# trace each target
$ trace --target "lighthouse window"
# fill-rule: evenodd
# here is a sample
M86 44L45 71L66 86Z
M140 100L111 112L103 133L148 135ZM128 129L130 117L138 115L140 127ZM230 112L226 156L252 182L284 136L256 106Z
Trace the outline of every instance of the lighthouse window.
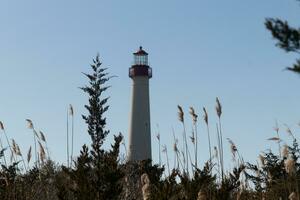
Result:
M135 55L134 58L134 64L137 65L148 65L148 56L146 55Z

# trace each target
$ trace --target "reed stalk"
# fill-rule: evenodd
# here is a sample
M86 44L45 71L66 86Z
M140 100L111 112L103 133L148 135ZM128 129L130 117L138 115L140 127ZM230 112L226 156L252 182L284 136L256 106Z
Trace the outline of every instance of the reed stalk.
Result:
M5 154L5 150L3 146L3 144L1 138L0 139L0 147L3 154L3 160L6 167L7 167L7 163Z
M198 116L195 111L193 107L190 107L190 114L192 118L193 123L193 127L192 128L193 132L192 132L193 134L191 140L192 138L192 142L194 145L195 156L194 160L195 158L195 163L194 165L197 170L198 168L198 137L197 122Z
M34 128L34 126L32 120L28 119L26 119L28 128L32 130L33 132L34 145L34 149L35 153L34 152L35 156L35 166L37 166L37 161L38 163L37 156L37 152L36 137L36 132Z
M222 110L222 106L217 96L216 101L216 110L218 118L217 130L218 138L219 151L220 157L221 169L222 179L222 183L224 179L224 167L223 146L223 142L222 127L221 120Z
M128 155L126 154L128 154L127 149L125 142L125 138L123 136L121 132L120 131L119 135L122 135L122 142L121 143L124 148L125 152L125 156L126 160Z
M220 179L221 171L220 165L220 161L219 156L218 147L214 146L214 157L216 158L217 162L217 171L219 179Z
M278 123L276 120L274 129L278 138L280 138L279 135L279 128ZM280 139L277 141L278 145L279 154L280 158L282 158L281 151L281 143L280 145L281 140Z
M203 117L204 120L206 125L207 135L208 139L209 149L210 162L212 162L212 151L211 144L210 133L209 126L208 122L209 122L208 114L205 107L203 107L204 116Z
M73 156L74 140L74 110L72 105L70 103L69 108L69 114L71 117L71 155L70 162L71 162L70 164L72 168L73 160Z
M174 155L174 168L178 169L178 170L180 169L179 166L180 165L184 171L184 167L182 166L184 166L181 161L180 158L178 147L178 139L176 139L175 134L174 128L172 126L173 139L174 143L173 141L173 149L175 154ZM177 163L177 168L176 166Z
M177 108L178 106L178 118L181 123L182 123L183 129L183 154L184 162L186 169L185 169L188 175L188 173L189 164L188 157L189 157L188 148L187 142L186 129L184 121L184 113L182 107L178 105Z
M164 145L162 151L162 152L166 154L167 165L168 171L168 176L170 176L170 172L169 159L168 154L167 147L168 146Z
M182 123L183 127L183 133L185 146L185 150L184 154L185 152L186 162L186 171L188 174L189 166L189 155L188 151L187 138L185 124L184 122Z
M217 135L217 139L218 145L217 143L218 147L217 145L218 152L217 150L218 154L218 162L220 167L219 170L220 168L221 179L223 182L223 177L222 162L222 156L220 151L221 147L220 138L218 125L216 123Z
M31 161L32 151L31 153L32 149L32 148L31 145L27 153L27 165L29 170L30 159Z
M194 165L191 166L195 166L193 167L197 168L197 160L196 145L196 139L194 127L192 127L192 136L190 136L191 141L193 145L194 151L194 161L195 161Z
M27 171L26 165L21 151L19 145L14 141L16 140L12 139L13 151L15 153L16 157L19 156L21 157L21 160L23 164L25 172L26 171Z
M49 161L50 159L50 155L47 142L45 135L42 131L39 131L41 140L44 142L46 150L48 157Z
M159 165L161 165L161 142L160 138L161 140L160 135L159 127L157 124L158 134L157 132L156 137L158 141L158 145L159 159Z
M13 160L16 161L15 157L14 156L12 148L8 138L6 132L4 125L2 121L0 121L0 129L3 131L7 144L9 147L11 154L12 156L13 154Z
M69 113L67 110L67 124L66 139L66 144L67 150L66 148L67 153L66 151L67 155L67 166L69 169Z

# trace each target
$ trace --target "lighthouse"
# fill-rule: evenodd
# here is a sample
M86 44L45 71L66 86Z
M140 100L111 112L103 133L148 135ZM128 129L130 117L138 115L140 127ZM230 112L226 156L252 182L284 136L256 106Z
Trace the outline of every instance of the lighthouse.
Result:
M134 60L133 64L129 69L129 76L132 80L131 103L130 122L129 127L129 144L128 161L139 161L143 160L152 159L151 150L151 138L150 115L149 88L149 80L152 76L152 70L148 63L148 54L141 46L138 51L133 54Z

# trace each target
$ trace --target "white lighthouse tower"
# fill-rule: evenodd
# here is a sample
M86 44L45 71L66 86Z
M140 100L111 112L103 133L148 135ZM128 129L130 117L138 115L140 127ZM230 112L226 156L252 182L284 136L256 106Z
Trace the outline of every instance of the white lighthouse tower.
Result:
M139 161L148 159L152 159L151 152L151 139L150 116L149 89L149 80L152 76L152 70L148 63L148 53L141 48L135 53L133 53L134 57L134 62L129 71L129 76L132 80L132 92L131 111L130 115L129 138L129 144L128 161Z

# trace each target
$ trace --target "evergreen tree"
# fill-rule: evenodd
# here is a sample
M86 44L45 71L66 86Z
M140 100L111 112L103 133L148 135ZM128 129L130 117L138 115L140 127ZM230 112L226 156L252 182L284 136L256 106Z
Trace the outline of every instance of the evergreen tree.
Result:
M90 135L92 142L92 148L91 153L94 159L98 160L102 157L104 152L100 149L105 139L109 132L110 131L106 130L105 131L106 119L103 114L108 110L109 106L107 105L108 97L103 97L103 93L109 88L109 86L105 86L106 82L112 77L108 77L106 72L107 68L102 68L101 65L102 64L99 59L99 55L97 55L93 62L91 66L92 70L92 74L83 73L89 80L89 85L81 88L84 92L88 94L89 98L89 104L84 106L88 111L89 115L82 115L83 118L88 126L88 134Z
M60 199L72 199L72 197L79 200L96 200L117 199L122 191L122 186L121 182L123 175L119 161L119 154L120 144L123 138L121 134L114 137L114 143L111 150L105 151L102 147L105 139L109 132L106 128L106 120L104 113L108 110L109 106L107 105L108 97L103 97L104 92L110 87L105 85L110 78L106 72L107 68L102 68L98 54L91 65L92 71L90 74L83 73L89 79L89 84L81 88L89 97L89 104L84 106L88 110L88 114L82 116L88 126L88 133L91 138L91 150L85 144L82 148L80 156L76 160L74 169L65 168L64 170L69 176L72 182L67 190L71 193L65 198Z
M282 49L289 53L291 52L295 53L300 54L300 28L294 28L289 25L288 22L280 19L279 19L270 18L266 19L265 24L266 28L271 32L273 37L277 40L277 42L276 46L277 46ZM295 64L292 66L286 68L289 70L300 74L300 59L297 59Z

